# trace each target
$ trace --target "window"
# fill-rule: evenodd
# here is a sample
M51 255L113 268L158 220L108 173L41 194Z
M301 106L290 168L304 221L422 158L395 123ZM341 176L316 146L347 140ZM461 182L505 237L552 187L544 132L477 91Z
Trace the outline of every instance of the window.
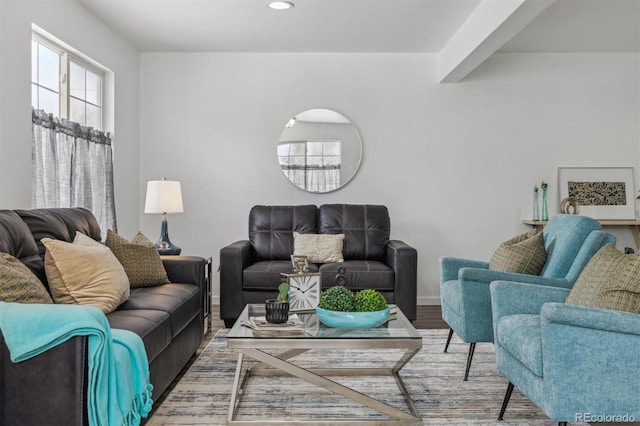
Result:
M339 189L341 178L341 141L337 140L325 141L312 140L314 141L291 141L278 144L278 156L281 167L286 176L299 187L312 192L327 192Z
M103 90L104 72L71 52L33 32L32 43L32 108L41 109L60 118L65 118L84 126L102 130L103 124Z
M31 75L32 85L32 208L53 208L82 207L91 211L97 219L104 239L108 228L117 232L115 212L113 176L113 155L111 135L104 130L103 94L106 74L112 82L113 75L90 58L80 56L75 50L53 36L49 38L34 32L31 45L32 63ZM109 111L108 117L113 116L113 111Z

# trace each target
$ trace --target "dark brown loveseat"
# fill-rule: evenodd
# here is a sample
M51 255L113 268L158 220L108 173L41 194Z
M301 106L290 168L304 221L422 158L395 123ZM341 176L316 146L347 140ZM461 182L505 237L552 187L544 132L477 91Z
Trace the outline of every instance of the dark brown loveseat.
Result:
M199 257L174 256L162 258L171 283L148 288L132 288L129 300L107 315L111 327L133 331L142 338L149 361L151 383L154 387L152 397L155 401L167 388L194 354L202 341L204 332L205 260ZM75 337L44 353L20 363L12 363L6 346L0 332L0 425L87 425L86 401L87 393L87 337ZM72 242L77 230L100 242L101 237L100 229L94 216L87 209L0 210L0 250L20 259L47 286L43 262L45 250L39 240L46 237Z
M247 303L263 303L266 299L276 297L281 272L292 273L290 257L294 250L294 231L304 234L345 234L343 249L344 263L311 264L309 270L321 273L323 290L334 285L338 267L343 264L347 270L348 287L355 291L370 287L381 292L389 303L396 303L409 320L416 320L417 264L417 251L402 241L390 239L390 219L387 207L379 205L326 204L319 207L312 205L288 206L254 206L249 213L249 240L241 240L222 248L220 252L220 315L228 328L233 324Z

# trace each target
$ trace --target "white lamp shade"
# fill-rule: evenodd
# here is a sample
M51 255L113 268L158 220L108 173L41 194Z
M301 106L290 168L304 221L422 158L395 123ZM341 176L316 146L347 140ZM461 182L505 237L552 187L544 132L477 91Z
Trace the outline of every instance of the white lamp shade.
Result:
M183 212L183 205L181 189L181 185L179 181L157 180L159 181L148 181L145 206L145 213L174 213Z

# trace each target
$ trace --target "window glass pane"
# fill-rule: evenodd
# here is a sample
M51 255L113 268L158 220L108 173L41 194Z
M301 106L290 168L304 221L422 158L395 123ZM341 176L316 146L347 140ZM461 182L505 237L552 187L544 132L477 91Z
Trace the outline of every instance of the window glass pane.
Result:
M92 103L96 105L101 106L101 78L96 74L88 70L86 72L86 101Z
M38 43L32 40L31 47L31 81L33 82L37 82L38 76Z
M297 165L304 165L305 163L306 162L304 157L300 157L296 156L297 157L290 157L290 164Z
M80 124L84 126L85 124L85 102L79 100L74 98L70 98L70 108L69 119Z
M79 99L86 100L85 85L85 69L72 61L70 61L69 74L69 95Z
M34 84L32 84L31 99L32 97L32 107L38 109L38 86Z
M325 156L324 159L324 164L327 165L340 165L340 157L338 156Z
M86 125L98 129L102 128L101 127L100 112L100 108L90 104L86 104Z
M291 147L290 153L292 156L295 155L305 155L305 144L303 143L293 143L289 146Z
M324 154L327 155L341 155L340 148L341 143L339 141L337 142L325 142L324 149Z
M41 87L38 87L38 108L59 117L59 95L51 91Z
M321 166L322 164L322 157L320 156L308 156L307 159L307 164L311 166Z
M59 91L59 85L60 55L56 52L42 45L39 45L38 54L38 80L39 84L57 92Z
M288 156L289 152L289 149L290 145L288 144L279 144L277 150L277 152L279 157Z
M321 142L307 142L307 155L322 155L323 151L323 143Z

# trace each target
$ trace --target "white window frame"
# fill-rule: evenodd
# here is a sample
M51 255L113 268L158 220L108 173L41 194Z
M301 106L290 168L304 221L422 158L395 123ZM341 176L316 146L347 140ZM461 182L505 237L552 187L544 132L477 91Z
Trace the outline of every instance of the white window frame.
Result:
M53 41L49 38L38 31L33 30L31 39L59 53L61 57L60 61L59 104L60 118L70 119L70 99L71 99L68 74L69 76L70 60L99 76L101 82L100 87L100 106L84 100L82 101L95 106L100 109L99 119L100 123L96 129L105 131L105 87L107 80L107 70L97 65L89 58L85 58L71 49L63 47L60 43Z

